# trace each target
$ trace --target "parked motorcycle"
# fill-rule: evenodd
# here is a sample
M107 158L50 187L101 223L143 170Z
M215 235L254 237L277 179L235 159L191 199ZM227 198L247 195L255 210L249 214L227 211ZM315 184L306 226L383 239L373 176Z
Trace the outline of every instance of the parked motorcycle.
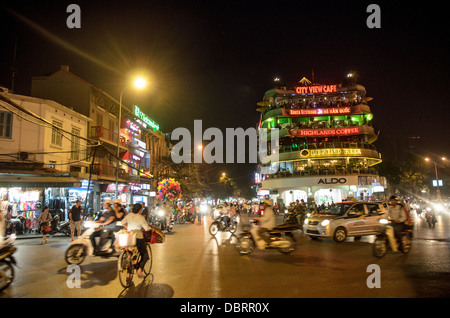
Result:
M437 222L435 213L431 207L428 207L426 208L425 217L429 227L431 228L435 228L435 226L436 222Z
M384 257L388 250L391 250L391 246L390 244L388 235L394 235L393 229L391 223L386 219L383 218L379 220L379 231L377 235L373 244L373 255L379 258ZM398 246L401 251L406 254L410 251L411 245L412 229L405 229L401 234L401 242L402 243L398 244L397 240L394 236L393 239Z
M50 223L51 231L47 234L54 235L58 233L61 233L67 236L71 236L70 225L70 220L60 222L60 219L58 215L55 215L51 221Z
M225 223L223 219L224 218L222 212L211 224L209 228L209 231L212 236L214 236L220 231L224 232L228 231L232 234L236 232L237 228L238 221L237 220L237 216L230 219L228 227L225 226Z
M15 239L15 235L13 235L9 238L8 238L0 248L0 292L5 289L11 284L15 277L15 273L13 265L17 265L15 259L13 255L17 249L13 244Z
M101 256L105 257L112 256L118 256L118 251L115 249L116 233L112 233L108 240L103 247L100 247L100 251L94 254L94 248L92 244L91 237L96 231L101 231L103 227L99 227L97 223L90 221L85 221L83 225L86 229L79 238L71 242L65 254L65 259L68 264L74 264L79 265L85 260L86 256Z
M293 232L299 229L298 225L290 223L286 223L272 229L268 234L270 238L270 243L264 242L265 246L263 247L266 249L278 249L281 253L286 254L290 254L294 251L295 247L295 240ZM255 250L256 244L255 238L257 229L257 222L252 221L249 225L243 227L243 233L240 235L239 240L237 247L240 253L244 255L250 254Z

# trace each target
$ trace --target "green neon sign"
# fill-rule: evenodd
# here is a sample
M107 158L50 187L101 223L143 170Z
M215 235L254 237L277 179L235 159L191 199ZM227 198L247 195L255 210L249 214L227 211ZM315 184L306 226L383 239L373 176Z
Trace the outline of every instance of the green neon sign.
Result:
M159 125L148 117L147 115L142 112L138 106L134 105L134 112L135 116L136 116L149 126L155 131L155 130L159 130Z

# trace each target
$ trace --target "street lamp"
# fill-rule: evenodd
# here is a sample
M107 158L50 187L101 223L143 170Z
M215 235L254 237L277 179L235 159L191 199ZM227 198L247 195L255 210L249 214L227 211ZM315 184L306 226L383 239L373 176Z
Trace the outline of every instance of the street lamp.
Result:
M437 166L436 161L432 161L434 163L435 169L436 178L437 194L437 201L439 201L441 200L441 196L439 186L439 182ZM447 160L446 157L441 157L442 162ZM430 161L432 160L426 156L425 161Z
M132 80L132 84L130 85L125 86L122 90L120 94L119 101L118 127L117 146L117 153L116 151L117 159L116 175L115 186L115 197L117 200L118 196L118 183L119 167L120 145L120 135L121 117L122 107L123 93L124 93L126 89L130 88L130 87L135 89L136 90L140 91L144 90L147 86L148 82L146 78L141 76L137 76Z

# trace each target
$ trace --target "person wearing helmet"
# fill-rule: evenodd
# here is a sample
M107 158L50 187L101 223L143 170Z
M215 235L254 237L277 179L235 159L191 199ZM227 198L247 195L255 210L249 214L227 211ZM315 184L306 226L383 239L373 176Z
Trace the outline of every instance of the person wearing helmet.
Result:
M94 253L98 253L105 244L107 240L116 227L116 218L114 209L112 208L113 204L113 200L106 200L104 204L105 211L97 222L100 226L104 226L102 230L98 232L94 232L94 233L91 237L91 241L93 245L94 249ZM95 240L96 236L100 236L99 246L96 245Z
M263 216L258 219L259 223L259 227L256 231L252 232L253 236L255 237L255 241L258 248L263 249L265 248L265 244L263 241L270 244L270 238L267 232L271 231L275 226L275 216L272 207L272 200L264 200L264 212Z

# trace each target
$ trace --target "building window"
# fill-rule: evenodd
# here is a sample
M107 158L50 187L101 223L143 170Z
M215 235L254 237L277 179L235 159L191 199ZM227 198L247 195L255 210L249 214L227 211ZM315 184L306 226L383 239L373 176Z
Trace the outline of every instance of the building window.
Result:
M52 123L54 127L53 129L52 130L52 142L51 140L52 145L53 145L61 147L62 145L62 135L59 130L60 129L54 128L56 127L61 128L63 127L63 123L59 121L55 120L53 120Z
M0 112L0 138L6 138L11 139L12 137L12 128L13 114L9 112L1 111Z
M80 129L76 128L72 128L71 147L71 152L70 159L75 160L80 160L80 137L79 139L80 133Z

